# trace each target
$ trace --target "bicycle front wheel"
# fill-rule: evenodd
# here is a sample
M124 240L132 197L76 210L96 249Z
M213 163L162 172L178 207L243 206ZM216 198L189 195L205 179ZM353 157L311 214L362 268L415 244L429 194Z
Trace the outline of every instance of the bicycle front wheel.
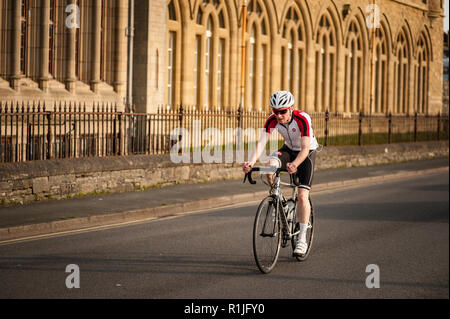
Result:
M267 197L260 203L255 217L253 233L253 250L256 263L260 271L267 274L275 267L279 255L281 244L281 236L280 211L277 207L277 201L272 197Z

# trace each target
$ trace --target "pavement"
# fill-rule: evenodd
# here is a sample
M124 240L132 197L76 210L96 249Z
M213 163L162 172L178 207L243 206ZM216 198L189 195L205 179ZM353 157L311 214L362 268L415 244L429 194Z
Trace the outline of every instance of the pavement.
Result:
M46 236L50 234L57 234L103 227L109 227L159 218L175 216L234 205L258 202L268 193L268 188L260 180L255 178L257 184L242 183L242 179L193 184L182 184L138 191L88 196L62 200L49 200L22 205L0 207L0 243ZM366 167L341 168L321 170L315 172L311 196L316 192L329 191L342 188L352 188L363 185L388 182L394 180L420 175L435 174L448 174L449 158L436 159L416 161Z

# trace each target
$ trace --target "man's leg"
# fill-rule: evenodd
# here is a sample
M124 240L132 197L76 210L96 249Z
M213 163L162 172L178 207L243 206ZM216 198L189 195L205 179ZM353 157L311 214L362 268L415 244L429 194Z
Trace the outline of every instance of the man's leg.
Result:
M298 205L299 209L298 211L299 231L300 231L297 242L296 249L294 250L294 254L303 255L307 252L308 245L306 242L306 235L308 227L309 220L311 212L311 208L309 198L310 188L312 183L312 179L314 170L315 152L312 152L304 162L300 165L299 169L300 183L303 187L299 187L298 192Z
M302 255L306 254L307 249L308 245L306 241L306 236L308 228L308 224L310 216L311 208L309 200L309 190L304 188L299 188L298 193L298 213L299 229L300 233L298 234L297 244L293 254Z
M266 165L266 167L273 166L279 168L281 164L280 160L279 160L275 158L270 158ZM267 180L269 184L273 189L273 187L275 180L275 174L267 174Z
M298 213L298 221L303 224L308 224L311 210L311 208L309 200L309 190L304 188L299 188L298 191L298 208L299 206Z
M313 150L301 165L299 166L298 171L299 180L301 187L298 188L298 207L299 205L298 218L299 222L303 224L308 224L310 215L311 209L309 198L310 190L312 183L314 171L314 167L315 157L316 153Z
M266 167L271 166L278 168L283 167L285 168L287 162L289 158L289 154L287 154L281 147L281 149L274 153L270 156L268 162L266 163ZM267 180L272 189L275 181L275 174L267 174Z

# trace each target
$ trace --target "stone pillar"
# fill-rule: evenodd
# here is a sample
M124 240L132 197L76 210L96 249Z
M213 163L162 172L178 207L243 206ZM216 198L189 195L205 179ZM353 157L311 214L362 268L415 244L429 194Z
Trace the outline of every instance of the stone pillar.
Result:
M183 52L183 58L184 62L182 66L182 70L181 87L181 95L182 99L180 102L184 105L195 105L195 95L198 93L193 90L195 79L194 80L195 75L193 71L196 66L197 61L195 61L195 53L196 39L195 34L192 30L191 24L190 20L183 23L183 27L184 35L181 44L181 52Z
M316 44L313 38L310 41L310 45L307 46L306 60L305 85L305 90L306 98L305 103L306 103L305 107L305 111L309 113L314 112L315 110L314 100L315 84L316 79L315 78L316 71L315 68L315 59L316 53L315 48Z
M387 80L387 99L386 112L387 114L392 113L394 113L394 107L393 109L394 99L394 83L395 79L394 78L394 66L395 68L394 56L391 52L389 55L388 53L387 68L388 77Z
M120 97L125 98L125 88L126 78L127 74L126 69L127 51L126 32L128 17L128 9L127 0L118 0L116 3L115 12L116 22L115 35L115 39L116 53L114 63L115 67L114 80L114 90L118 93Z
M76 41L76 30L75 26L74 28L68 28L66 32L67 36L66 39L67 43L66 60L66 77L65 82L66 88L69 92L74 93L75 89L76 77L76 70L75 72L76 64L76 58L75 54L76 48L75 49ZM76 4L76 0L68 0L68 4Z
M11 67L9 71L10 73L10 83L11 87L15 90L19 90L19 81L22 76L20 68L20 61L21 39L21 2L16 0L11 0L12 6L11 16L12 18L12 28L11 33L12 46L10 55L10 59Z
M39 83L40 88L45 92L49 91L48 90L49 74L49 30L50 8L50 0L41 0L41 5L40 35L40 50Z
M133 103L135 103L136 111L139 112L146 112L149 98L148 93L148 66L149 46L148 42L149 20L149 1L143 1L139 6L139 10L135 4L135 18L134 25L135 29L134 38L133 61L133 74L132 72L133 80L132 94L133 96Z
M135 27L133 61L133 97L135 104L136 112L149 113L154 113L159 105L164 104L164 96L166 91L164 73L167 72L166 61L167 43L166 39L167 29L167 3L160 1L135 1ZM182 31L177 32L177 45L176 50L182 50L181 41ZM180 55L180 57L176 64L178 74L177 78L179 82L181 69L180 67L181 61L184 57ZM173 85L180 87L180 83L173 79ZM179 88L177 97L179 100Z
M101 0L92 0L92 6L91 10L92 18L92 23L90 27L91 31L91 48L92 52L91 57L91 71L90 80L91 90L96 93L98 92L98 87L101 81L100 78L101 40L101 13L102 6Z
M345 79L345 50L346 50L345 46L342 46L341 49L336 49L337 53L336 60L337 64L336 71L337 72L336 79L336 91L335 89L336 95L336 111L340 113L344 112L344 101ZM330 101L330 105L334 102Z
M430 20L432 29L433 27L433 23L436 19L440 18L441 14L442 14L442 10L440 6L440 0L430 0L428 4L428 16Z
M413 115L416 110L414 100L414 94L416 90L415 83L416 76L415 71L417 63L411 52L411 56L409 65L408 69L409 75L409 81L407 81L408 89L408 96L407 113L411 115Z
M283 58L282 56L281 43L281 36L277 35L271 38L272 42L272 53L271 51L272 57L271 70L270 74L271 76L270 91L270 95L276 91L280 90L282 87L282 64L281 62Z

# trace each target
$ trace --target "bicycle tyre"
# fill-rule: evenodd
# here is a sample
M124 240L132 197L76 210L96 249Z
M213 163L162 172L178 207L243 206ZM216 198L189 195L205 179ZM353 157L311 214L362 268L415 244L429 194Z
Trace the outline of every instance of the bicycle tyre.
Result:
M305 254L301 256L297 255L293 256L300 262L305 261L308 257L310 253L312 247L314 236L316 226L314 220L314 210L311 199L310 197L309 199L311 210L309 221L310 226L307 231L307 235L306 235L308 246L307 250ZM292 245L292 250L294 251L296 246L298 235L292 237L291 241ZM295 226L294 233L298 231L299 229L299 222L296 222Z
M280 212L281 206L277 211L276 206L276 200L270 196L263 199L258 207L254 222L253 233L253 249L255 261L259 270L263 273L267 274L271 272L277 263L281 245L281 235Z

